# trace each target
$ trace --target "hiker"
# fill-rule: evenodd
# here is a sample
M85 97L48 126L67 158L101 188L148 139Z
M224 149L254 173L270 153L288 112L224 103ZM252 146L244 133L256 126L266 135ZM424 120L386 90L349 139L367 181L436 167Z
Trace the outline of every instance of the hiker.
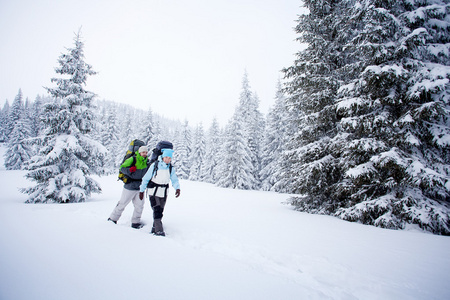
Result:
M169 187L169 180L170 180L174 189L176 189L175 196L180 197L180 185L176 174L171 164L172 155L174 151L171 149L161 149L162 153L154 163L150 165L147 172L143 178L140 187L139 199L140 197L141 201L144 197L144 192L149 186L150 201L153 212L153 216L154 220L151 232L155 235L162 236L166 236L163 227L162 220L164 208L167 200L167 194Z
M139 196L139 190L143 176L146 174L148 167L147 163L148 161L148 149L146 146L142 146L135 152L135 156L127 158L120 167L120 171L128 178L125 182L121 197L119 201L108 219L116 224L123 212L126 206L132 201L134 206L134 211L132 217L132 227L138 229L142 227L141 219L142 211L143 213L144 201Z

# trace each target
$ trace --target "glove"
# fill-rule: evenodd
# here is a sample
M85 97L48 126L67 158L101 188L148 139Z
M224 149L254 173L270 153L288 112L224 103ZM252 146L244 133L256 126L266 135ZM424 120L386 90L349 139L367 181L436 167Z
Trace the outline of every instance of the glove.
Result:
M132 173L136 171L136 169L137 171L136 166L133 166L129 168L130 173Z
M142 200L143 200L144 196L144 192L139 192L139 199Z
M175 196L178 197L180 196L180 189L177 189L175 193Z

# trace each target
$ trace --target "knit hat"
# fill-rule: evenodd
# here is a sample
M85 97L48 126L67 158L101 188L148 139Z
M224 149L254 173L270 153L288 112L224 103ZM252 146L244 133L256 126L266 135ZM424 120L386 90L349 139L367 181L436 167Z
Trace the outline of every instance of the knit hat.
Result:
M138 151L140 152L138 153L144 152L148 152L148 150L147 146L141 146Z
M162 154L161 157L164 158L164 157L168 157L172 158L172 157L174 150L170 149L163 149L161 150Z

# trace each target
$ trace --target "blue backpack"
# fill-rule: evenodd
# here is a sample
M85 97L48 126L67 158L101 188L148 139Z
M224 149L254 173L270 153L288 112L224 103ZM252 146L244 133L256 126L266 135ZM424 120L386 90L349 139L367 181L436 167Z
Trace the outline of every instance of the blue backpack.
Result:
M149 164L150 166L153 162L157 161L158 157L162 154L162 149L173 149L173 145L171 142L167 141L160 141L152 151L152 154L149 161Z

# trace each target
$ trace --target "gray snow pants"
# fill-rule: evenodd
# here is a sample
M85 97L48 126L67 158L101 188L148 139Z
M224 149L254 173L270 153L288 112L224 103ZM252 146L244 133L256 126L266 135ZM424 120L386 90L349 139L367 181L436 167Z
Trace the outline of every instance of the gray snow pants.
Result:
M154 217L153 227L152 231L157 232L164 232L162 221L163 213L166 202L166 198L163 198L155 196L150 196L150 201L153 212L153 219Z
M132 223L140 223L145 201L139 199L139 190L130 190L123 188L122 194L120 199L110 216L111 220L118 221L122 214L126 206L132 201L134 206L134 211L132 217Z

